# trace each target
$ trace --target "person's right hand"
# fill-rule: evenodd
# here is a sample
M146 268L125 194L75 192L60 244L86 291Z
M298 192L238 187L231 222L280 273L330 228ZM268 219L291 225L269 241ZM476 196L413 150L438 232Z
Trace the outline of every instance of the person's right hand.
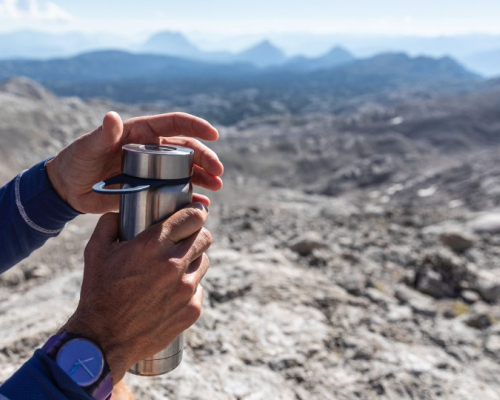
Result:
M129 242L118 242L119 214L108 213L102 216L85 250L85 267L80 299L77 309L62 330L83 335L98 342L103 349L112 372L113 383L118 383L129 367L142 359L152 356L166 347L183 331L193 324L201 313L202 289L199 283L209 267L209 261L205 252L211 244L211 235L203 226L209 212L201 203L193 203L166 220L151 227Z

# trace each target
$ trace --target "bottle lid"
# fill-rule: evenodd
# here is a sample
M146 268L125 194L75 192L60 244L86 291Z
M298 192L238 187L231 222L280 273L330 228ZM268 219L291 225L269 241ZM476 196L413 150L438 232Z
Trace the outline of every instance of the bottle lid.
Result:
M128 144L123 146L122 170L124 174L140 178L153 179L184 179L190 177L192 174L194 155L194 150L187 148L168 145L156 145Z

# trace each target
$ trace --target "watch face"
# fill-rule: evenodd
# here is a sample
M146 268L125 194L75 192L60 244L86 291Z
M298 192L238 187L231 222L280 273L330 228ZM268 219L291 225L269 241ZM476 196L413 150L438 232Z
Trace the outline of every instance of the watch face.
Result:
M96 382L102 374L104 363L103 356L99 348L91 342L84 339L73 339L63 345L57 354L56 361L60 368L68 374L79 386L86 387Z

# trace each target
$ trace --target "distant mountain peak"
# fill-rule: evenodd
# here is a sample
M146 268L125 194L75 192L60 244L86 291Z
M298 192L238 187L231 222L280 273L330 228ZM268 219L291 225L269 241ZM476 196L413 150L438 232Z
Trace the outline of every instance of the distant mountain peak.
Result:
M302 56L298 56L293 58L285 65L290 69L298 71L309 71L334 68L355 61L355 57L346 49L339 46L335 46L325 54L315 58L310 58Z
M152 36L145 42L141 48L141 51L167 55L186 57L196 57L201 51L181 33L176 31L162 31Z
M237 55L237 59L240 61L250 62L260 67L264 67L281 64L285 62L287 58L283 51L268 40L263 40Z
M251 47L250 49L264 49L268 50L277 51L281 52L282 51L269 40L268 39L264 39Z

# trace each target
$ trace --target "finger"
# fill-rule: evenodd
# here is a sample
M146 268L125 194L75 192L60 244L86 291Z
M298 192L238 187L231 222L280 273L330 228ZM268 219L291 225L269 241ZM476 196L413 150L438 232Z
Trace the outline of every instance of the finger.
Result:
M195 260L201 257L209 248L212 242L212 237L209 231L202 227L201 229L189 237L176 243L174 250L173 248L166 249L166 256L169 257L184 260L185 267L182 272L186 272L190 264Z
M183 331L190 327L193 323L194 324L201 314L203 299L203 287L200 285L198 285L194 294L189 301L187 305L176 314L175 317L171 318L171 325L177 325Z
M196 193L194 193L192 197L192 201L202 203L205 207L209 207L210 205L210 199L206 196Z
M87 146L87 148L83 150L84 154L88 154L92 158L96 158L102 155L119 143L123 130L123 123L119 115L115 112L110 112L105 115L101 126L86 136L84 141L81 142Z
M194 185L205 188L209 190L216 191L220 190L223 186L223 180L217 176L212 175L208 173L204 170L196 165L193 165L193 174L191 180Z
M112 111L107 113L103 119L102 130L102 134L100 140L102 147L108 149L112 147L119 142L121 136L123 132L123 122L121 118L118 113Z
M223 174L224 168L215 152L196 139L184 137L171 137L167 138L161 138L161 144L170 144L190 148L194 150L194 163L205 170L212 175L219 176Z
M214 141L218 139L218 132L210 123L198 117L185 113L175 112L177 113L172 113L136 118L129 121L132 123L146 123L149 128L157 137L166 136L176 136L178 135L194 137L209 141Z
M171 242L177 243L180 241L189 237L201 229L208 216L208 211L204 205L199 203L192 203L192 204L174 214L163 223L163 229L165 228L168 230L167 235Z
M190 276L190 279L194 279L197 285L202 279L208 270L210 266L210 261L208 255L204 253L190 264L186 272L186 274Z
M96 241L102 244L109 244L118 240L119 230L119 213L108 213L103 215L102 215L98 222L90 240L91 241Z

